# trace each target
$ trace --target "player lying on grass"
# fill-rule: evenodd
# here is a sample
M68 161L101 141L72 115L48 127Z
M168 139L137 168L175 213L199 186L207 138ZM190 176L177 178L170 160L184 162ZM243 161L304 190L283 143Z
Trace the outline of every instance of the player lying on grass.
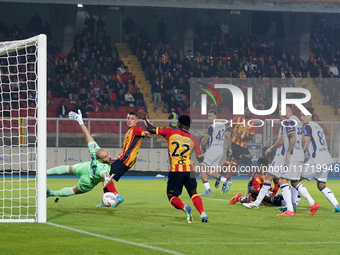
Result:
M224 137L229 135L226 131L226 127L224 123L214 122L217 118L217 110L210 110L208 113L208 119L211 124L208 129L201 142L201 146L203 149L207 146L209 147L204 154L204 160L201 164L200 169L200 173L203 184L205 188L205 191L199 195L211 195L212 193L208 180L208 176L212 177L219 181L222 181L223 185L221 192L222 193L226 190L227 178L221 175L223 171L220 173L217 172L217 167L223 155ZM230 155L232 153L231 148L231 139L228 139L229 151Z
M139 111L140 114L145 123L146 128L150 133L164 136L167 140L168 144L168 151L170 159L170 171L168 176L167 189L167 195L170 202L175 208L182 210L186 213L187 222L192 224L191 206L185 206L179 197L182 192L183 186L185 187L194 205L199 212L202 222L208 222L208 218L204 210L202 200L196 192L197 184L193 168L193 163L191 160L191 155L194 149L198 161L202 163L204 158L203 156L198 139L190 135L188 131L190 127L191 121L190 117L186 115L180 115L177 124L177 129L173 129L169 127L163 128L154 127L147 119L147 114L143 111Z
M117 158L113 159L110 169L110 178L105 181L103 191L105 192L103 193L110 192L114 193L117 197L118 203L110 207L116 207L125 200L118 194L118 193L113 182L109 179L113 179L118 182L121 176L123 176L136 162L142 139L142 138L146 137L150 138L153 136L148 132L137 126L138 120L137 113L133 112L129 112L126 119L127 121L127 125L129 128L125 135L123 145L122 151ZM96 207L103 207L106 206L102 203Z
M91 191L97 184L110 177L109 173L110 169L110 165L112 160L107 150L100 148L93 138L89 133L87 127L83 124L82 117L80 110L79 109L78 114L72 111L68 114L70 118L76 120L79 124L82 131L88 144L88 146L91 156L91 162L86 162L80 163L72 166L64 165L60 166L47 170L47 175L72 173L80 177L80 178L76 186L72 187L67 187L57 191L52 191L51 189L47 189L47 197L55 196L62 197L66 197L77 194L82 194Z
M264 175L267 171L268 165L268 159L263 157L260 157L257 162L258 166L259 166L252 176L248 183L248 192L246 196L244 197L243 198L241 193L236 194L230 201L229 204L234 204L238 202L242 203L247 203L255 201L264 182ZM281 206L281 204L282 196L276 194L279 188L279 187L275 185L274 189L269 191L268 192L262 201L266 204L276 205Z
M292 112L293 105L286 105L286 118L281 129L281 134L279 140L274 145L278 144L277 148L283 146L281 153L283 161L280 165L279 171L275 173L280 180L280 186L284 200L286 201L287 206L287 210L277 216L295 216L296 204L298 197L298 193L308 201L311 207L309 215L313 215L320 206L310 195L305 186L300 183L301 169L303 165L304 155L302 148L302 139L303 131L301 122ZM260 208L256 205L250 203L248 204L242 204L248 208ZM291 181L291 188L289 187L288 182ZM273 170L273 168L268 168Z

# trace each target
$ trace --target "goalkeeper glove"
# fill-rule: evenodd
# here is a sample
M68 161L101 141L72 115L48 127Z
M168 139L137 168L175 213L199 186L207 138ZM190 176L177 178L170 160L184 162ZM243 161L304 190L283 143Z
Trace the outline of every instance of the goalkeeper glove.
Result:
M69 112L69 118L77 121L79 124L80 125L84 124L82 118L82 114L79 108L78 113L78 114L74 112L73 111Z

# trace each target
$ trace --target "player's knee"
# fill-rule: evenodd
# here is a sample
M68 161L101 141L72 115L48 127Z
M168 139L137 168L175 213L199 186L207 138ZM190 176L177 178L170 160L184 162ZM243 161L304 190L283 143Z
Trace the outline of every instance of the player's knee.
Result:
M69 173L73 173L73 167L71 166L69 166L68 171Z
M80 191L77 187L78 186L74 186L73 189L74 194L79 194L84 193Z

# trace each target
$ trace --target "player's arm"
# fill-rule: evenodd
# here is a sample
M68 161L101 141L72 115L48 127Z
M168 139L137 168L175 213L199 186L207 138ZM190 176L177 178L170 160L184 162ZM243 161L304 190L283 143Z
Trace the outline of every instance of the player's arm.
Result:
M283 136L281 135L279 139L275 142L275 144L268 149L265 153L266 157L271 151L273 151L282 146L284 142Z
M90 134L87 128L84 124L82 118L82 114L80 110L78 110L78 114L74 112L73 111L69 112L69 118L77 121L78 122L88 144L89 143L94 141L94 140L92 136Z
M225 136L227 140L228 146L228 156L231 156L232 154L232 145L230 133L228 130L228 128L226 132L225 131Z
M296 142L296 134L295 132L293 133L288 134L289 139L289 143L288 148L286 154L290 154L293 149L294 146Z
M191 138L194 144L194 149L196 156L197 159L199 163L202 163L204 160L203 152L202 152L200 144L198 139L194 137Z
M255 134L251 134L249 133L248 135L243 137L243 139L248 140L252 140L254 135Z
M303 140L303 151L305 152L307 148L309 141L310 143L311 137L311 133L312 135L311 128L309 125L306 125L304 129Z
M147 119L147 115L144 111L140 110L139 109L139 113L141 117L144 121L145 126L148 132L152 134L156 134L156 130L157 128L151 124L149 120Z
M201 141L201 146L204 150L206 146L209 138L210 136L207 134L206 133Z
M209 138L212 136L213 132L213 128L214 127L210 126L209 127L206 134L204 136L201 142L201 148L205 149L206 146Z

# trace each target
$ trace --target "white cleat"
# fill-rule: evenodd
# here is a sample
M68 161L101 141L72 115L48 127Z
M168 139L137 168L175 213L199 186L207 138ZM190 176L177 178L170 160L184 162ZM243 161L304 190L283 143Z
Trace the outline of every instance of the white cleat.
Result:
M255 202L251 202L249 203L243 203L243 206L247 207L245 208L254 209L258 209L261 207L257 205L256 206Z

